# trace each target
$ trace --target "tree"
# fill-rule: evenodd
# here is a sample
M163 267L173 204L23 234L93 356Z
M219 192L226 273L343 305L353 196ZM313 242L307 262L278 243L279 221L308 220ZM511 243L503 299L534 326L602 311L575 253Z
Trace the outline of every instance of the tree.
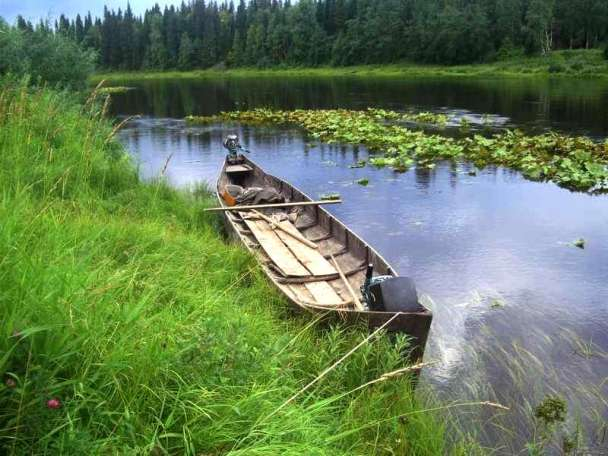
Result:
M10 27L0 19L0 74L11 73L18 76L29 75L33 83L43 82L64 87L70 87L81 88L85 86L87 79L94 69L95 53L90 50L84 50L72 39L60 32L53 32L49 26L43 23L31 30L27 28L23 30L17 27Z
M327 52L326 44L327 40L326 34L318 22L316 16L315 5L312 0L302 0L290 10L288 20L291 33L291 45L289 51L289 61L294 64L313 66L320 64L325 59Z
M77 17L73 20L61 15L55 26L56 31L98 51L101 65L106 68L137 69L143 66L161 69L172 67L205 68L224 62L230 65L317 65L327 63L342 65L395 62L404 59L445 64L475 63L493 57L504 58L525 50L532 54L545 54L554 49L599 47L608 40L608 0L302 0L295 2L284 0L183 0L180 6L152 7L141 17L135 17L128 2L125 11L104 9L103 18ZM34 27L22 18L17 18L17 29L32 32ZM43 23L35 28L44 29L47 25Z
M526 27L528 36L527 45L528 51L532 53L539 52L543 55L549 54L553 47L553 32L554 14L555 0L530 0L526 17Z
M523 11L523 6L521 0L503 0L496 2L495 17L495 29L494 40L497 49L504 46L507 47L511 46L522 45L521 38Z
M270 20L268 37L267 37L270 61L274 64L286 63L291 45L291 32L288 25L285 11L280 11L272 16Z
M181 35L180 43L178 61L178 68L181 70L188 70L192 68L193 64L195 51L193 43L188 34L185 32Z
M150 32L149 33L149 45L146 56L145 65L148 68L152 68L163 69L167 68L168 56L166 48L164 43L162 31L162 16L154 14L149 19Z

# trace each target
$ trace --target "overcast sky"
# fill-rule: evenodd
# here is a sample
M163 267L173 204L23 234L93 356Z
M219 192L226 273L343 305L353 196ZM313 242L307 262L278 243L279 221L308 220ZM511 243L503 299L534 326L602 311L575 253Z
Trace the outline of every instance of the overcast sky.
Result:
M113 9L120 7L124 10L127 4L127 0L13 0L0 0L0 16L12 24L19 13L27 19L37 22L41 18L49 18L53 20L61 14L65 14L70 17L75 17L79 12L82 16L90 10L93 15L101 16L104 4ZM146 8L150 7L157 3L162 6L169 4L173 4L177 5L181 4L181 0L130 0L131 6L135 14L140 14L144 12Z

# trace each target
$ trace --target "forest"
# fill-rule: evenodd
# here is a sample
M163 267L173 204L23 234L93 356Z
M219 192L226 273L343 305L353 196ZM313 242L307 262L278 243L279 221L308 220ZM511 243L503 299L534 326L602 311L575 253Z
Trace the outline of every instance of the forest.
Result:
M258 0L234 2L210 2L195 0L177 6L153 7L138 17L127 3L124 9L112 10L105 8L103 17L77 16L71 19L62 15L53 25L43 22L35 25L19 16L15 27L23 34L45 33L65 36L98 53L98 66L107 70L175 69L186 70L225 66L233 67L250 66L260 67L380 64L404 61L450 65L492 61L527 55L543 55L557 49L586 49L606 46L608 39L608 3L604 0L299 0Z

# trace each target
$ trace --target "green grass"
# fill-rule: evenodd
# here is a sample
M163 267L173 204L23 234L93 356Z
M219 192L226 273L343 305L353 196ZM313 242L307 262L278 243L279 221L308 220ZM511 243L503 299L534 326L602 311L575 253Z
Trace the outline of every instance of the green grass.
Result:
M450 451L467 453L463 446L447 448L445 415L423 411L424 403L414 397L409 377L399 377L351 392L356 388L404 365L400 353L406 341L393 345L384 336L367 344L315 386L274 415L283 402L368 335L362 328L323 327L306 316L292 315L282 298L267 283L252 258L239 247L226 243L218 233L218 218L202 214L201 208L212 203L205 192L179 193L161 180L142 184L121 146L113 138L113 129L96 100L80 106L72 95L5 81L0 84L0 307L0 452L4 454L261 454L391 454L442 455ZM49 399L59 399L61 408L48 408Z
M482 77L520 78L541 77L603 78L608 77L608 61L604 57L601 50L568 50L566 51L556 51L547 56L538 57L521 57L490 63L453 66L426 65L407 63L384 65L371 65L346 67L292 68L273 68L267 69L249 68L213 69L182 72L178 71L164 71L114 72L97 74L92 79L93 83L104 79L112 83L146 80L173 79L196 79L232 77L236 78L261 77L447 77L465 78Z

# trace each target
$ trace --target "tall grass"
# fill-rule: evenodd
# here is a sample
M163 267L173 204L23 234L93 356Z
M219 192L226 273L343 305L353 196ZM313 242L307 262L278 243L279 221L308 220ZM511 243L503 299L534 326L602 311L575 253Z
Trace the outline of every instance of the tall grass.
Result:
M5 81L0 86L0 354L0 452L7 454L320 454L447 454L445 426L438 416L422 411L407 377L395 378L344 394L401 366L404 339L393 345L384 337L365 345L308 391L274 414L281 404L368 335L359 328L321 327L306 317L289 315L283 300L269 287L251 257L238 247L226 244L218 234L217 218L203 215L201 209L210 203L205 192L179 193L161 182L141 183L122 148L112 139L112 126L103 116L104 103L91 99L82 107L70 95Z

